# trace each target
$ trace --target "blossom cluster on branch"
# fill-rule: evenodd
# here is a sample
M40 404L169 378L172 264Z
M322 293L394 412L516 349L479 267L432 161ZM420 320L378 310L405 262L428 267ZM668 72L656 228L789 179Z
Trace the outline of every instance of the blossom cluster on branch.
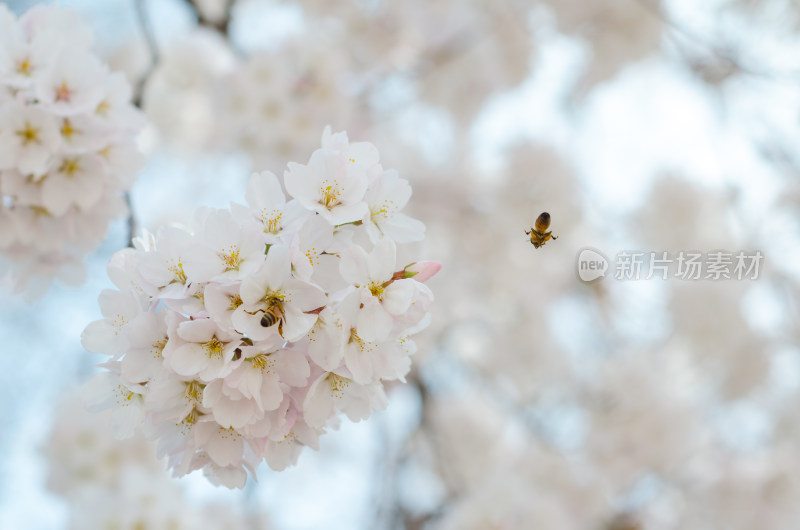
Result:
M212 483L243 488L248 468L252 474L262 457L276 471L294 463L304 445L315 447L326 426L336 426L340 412L355 422L386 406L383 381L405 379L416 344L409 337L426 326L433 295L422 282L439 270L436 262L397 263L397 245L422 240L425 225L401 212L411 195L410 183L380 165L378 151L371 143L349 141L346 134L324 130L321 149L314 151L306 165L290 162L284 176L285 195L277 176L267 172L253 175L247 186L247 205L232 204L230 209L200 208L189 228L170 226L136 240L134 249L123 249L113 256L107 270L118 290L105 290L99 299L104 318L88 325L81 338L87 350L112 356L86 388L92 407L113 409L112 424L117 436L127 437L143 422L148 435L159 440L159 456L167 456L177 476L202 467Z
M49 282L29 280L56 277L68 283L80 283L83 279L83 257L97 246L105 235L109 221L128 211L121 193L129 188L143 161L135 146L135 136L144 124L142 116L131 104L131 89L123 74L111 72L91 50L92 34L73 12L49 7L34 7L18 19L4 6L0 6L0 255L10 268L17 288L45 289Z
M157 460L155 446L140 433L123 441L115 440L108 431L110 410L98 415L85 411L78 395L67 395L62 398L56 412L51 432L41 448L48 464L46 486L49 492L64 501L68 510L69 523L63 527L71 530L88 529L168 529L173 530L246 528L257 521L257 528L271 528L266 512L260 509L249 515L241 504L221 501L199 502L192 498L186 484L174 480L164 473L163 464Z

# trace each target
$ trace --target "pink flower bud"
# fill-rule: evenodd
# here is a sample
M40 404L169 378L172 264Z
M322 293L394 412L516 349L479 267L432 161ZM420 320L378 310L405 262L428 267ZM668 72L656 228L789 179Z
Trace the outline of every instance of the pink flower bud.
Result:
M413 278L420 282L424 282L438 273L442 266L441 263L434 261L420 261L408 265L404 270L404 278Z

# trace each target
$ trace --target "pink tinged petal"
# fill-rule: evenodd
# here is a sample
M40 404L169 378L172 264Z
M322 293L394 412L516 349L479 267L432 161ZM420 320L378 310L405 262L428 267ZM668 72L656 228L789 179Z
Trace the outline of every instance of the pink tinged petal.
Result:
M114 389L121 384L119 374L111 372L102 372L97 374L87 381L81 389L81 396L86 405L87 410L91 412L98 412L112 407L115 403Z
M150 350L144 349L142 350L130 351L122 358L121 365L121 375L126 379L132 382L139 383L144 383L156 376L163 366L163 359L155 354L156 346Z
M239 291L240 297L245 305L250 306L254 306L260 302L268 291L269 279L269 272L264 265L256 273L243 279Z
M335 207L330 210L323 208L320 213L331 225L336 225L354 222L363 220L369 216L369 206L364 202L356 202L358 203L344 204Z
M315 265L311 281L315 284L319 286L325 291L331 293L347 289L349 283L342 278L339 269L339 257L328 254L319 256L319 264Z
M43 175L47 170L52 158L51 152L42 148L38 147L30 147L23 150L19 153L17 165L19 171L25 174Z
M387 312L393 315L400 315L406 312L411 304L413 298L417 291L417 288L420 284L414 280L408 279L394 280L384 291L382 297L382 303Z
M333 239L333 227L318 215L313 215L305 221L299 231L294 234L291 245L291 257L295 277L305 281L309 280L315 268L320 262L320 254L331 246Z
M281 350L271 355L276 362L276 369L280 377L281 382L293 387L302 387L306 385L310 374L310 365L305 355L301 351L289 350Z
M222 380L215 380L204 387L202 399L203 405L210 408L216 405L223 397L222 387L224 383Z
M266 277L266 283L269 288L273 290L277 289L283 286L289 278L291 271L291 264L289 248L283 245L273 245L269 250L267 254L266 261L262 269Z
M218 431L211 435L205 447L206 451L209 456L217 465L224 466L239 464L243 456L244 448L244 441L242 435L230 428L224 428L216 424L212 424Z
M339 264L339 270L343 278L351 284L364 284L369 283L368 256L365 250L359 246L352 245L340 253L341 257Z
M397 379L405 383L405 375L410 371L411 363L410 357L398 347L391 345L382 352L374 367L376 376L382 380L392 380Z
M209 284L204 291L203 301L206 309L211 316L221 325L223 324L228 325L229 320L232 313L233 295L238 296L238 284L229 285Z
M394 322L391 316L382 305L376 299L374 303L365 304L365 306L358 314L356 322L357 333L362 339L373 342L378 342L387 338L393 326Z
M390 238L383 238L376 244L368 259L368 269L370 279L374 281L384 281L390 279L395 268L396 256L396 245Z
M255 421L260 417L260 413L254 403L255 402L245 399L235 400L225 397L217 402L212 408L214 418L217 423L226 428L230 428L239 429Z
M247 477L246 471L240 466L219 466L209 463L203 469L204 476L215 486L222 485L230 489L243 489L246 483Z
M199 319L181 322L178 326L178 333L179 337L188 342L205 343L213 338L218 329L216 323L210 319Z
M323 373L311 385L303 403L303 416L307 424L312 427L322 427L333 414L334 410L334 395L331 386L328 381L330 373Z
M287 163L287 169L284 173L284 183L287 193L308 209L312 209L318 200L318 187L317 182L308 166L292 162Z
M365 387L356 388L347 399L346 407L343 411L351 421L357 422L368 418L373 410L382 410L386 408L388 401L380 383L376 383Z
M134 435L137 427L142 424L144 417L144 410L141 403L141 395L134 393L131 399L137 403L115 409L112 413L110 420L111 430L114 437L119 440L130 438Z
M270 468L275 471L281 471L296 463L298 457L303 446L296 442L291 434L286 435L286 440L274 441L270 440L267 444L264 451L264 458Z
M183 345L172 351L169 357L170 367L178 374L184 376L194 376L200 373L209 366L210 360L206 352L199 344L189 343Z
M332 129L330 125L325 125L321 138L321 146L326 149L342 151L346 149L349 144L349 140L346 131L341 131L336 133L332 133Z
M84 330L81 335L81 341L82 345L88 352L99 353L116 356L125 352L119 346L116 338L118 330L109 324L104 318L90 323Z
M354 324L362 303L362 299L371 300L372 296L368 289L362 288L351 288L351 290L336 307L336 311L342 320L341 325L347 329L349 334L350 324Z
M257 446L254 448L259 454L263 454L264 446L267 442L266 438L270 435L273 429L272 422L272 418L267 413L262 418L249 425L242 431L248 436L250 444Z
M106 172L99 159L95 156L85 155L80 158L80 172L73 177L73 188L72 195L74 203L78 205L81 209L85 210L97 203L103 193L103 188L102 183L107 177Z
M82 389L82 395L89 411L94 412L110 408L114 408L111 416L112 432L116 438L123 439L132 436L136 427L143 421L143 395L134 392L124 385L118 373L112 372L103 372L93 377Z
M290 246L290 252L294 276L304 281L310 280L314 269L312 259L313 261L313 256L309 257L300 246L300 239L295 235Z
M425 224L402 213L398 213L380 224L380 229L385 236L390 238L399 243L406 243L420 241L424 239L425 231Z
M350 343L345 350L345 365L352 375L352 378L356 383L363 384L373 383L373 360L375 345L371 343L360 344L356 343Z
M368 184L368 178L366 172L362 169L347 167L347 176L345 180L345 185L342 191L341 198L342 205L363 205L368 213L368 206L364 199Z
M350 144L347 153L348 158L352 159L354 164L360 167L365 168L379 164L379 152L375 145L369 142L355 142Z
M322 432L307 425L307 423L298 420L292 428L298 440L307 446L315 450L319 450L319 437Z
M264 375L264 379L261 387L259 403L261 410L268 411L277 409L282 402L284 396L279 379L276 375Z
M396 170L386 170L379 179L379 183L381 199L388 199L392 201L398 210L406 206L412 194L412 189L408 181L399 177Z
M324 291L316 285L298 280L293 279L286 282L285 286L291 305L302 311L310 311L327 305L327 297Z
M210 381L219 378L223 378L230 374L243 361L232 362L233 352L236 347L236 343L230 343L225 345L223 350L217 354L211 355L208 359L208 363L206 369L200 372L199 377L205 381Z
M247 185L246 196L247 202L250 207L258 211L265 208L270 209L279 208L285 204L285 197L279 181L276 175L268 171L264 171L260 173L253 173L250 178Z
M133 272L137 267L137 251L132 248L125 248L114 253L107 264L106 271L113 284L121 290L129 287L135 273Z
M263 383L263 376L262 371L250 363L244 362L237 371L239 375L238 379L234 385L245 397L254 399L259 407L263 410L263 407L260 398L261 387Z
M431 317L430 313L426 313L422 318L409 328L403 331L409 335L413 335L425 329L430 325L431 321Z
M61 216L65 214L72 203L71 197L65 188L67 187L67 183L65 183L63 178L57 175L51 177L46 179L42 185L42 193L41 197L43 206L54 215Z
M161 311L157 313L149 312L139 313L125 328L125 333L132 347L143 348L147 348L151 347L154 341L159 341L166 338L166 331L165 312Z
M342 337L340 340L338 335L333 335L323 330L315 331L313 328L309 338L308 352L309 356L313 362L326 371L332 371L338 368L342 361L344 353L344 330L342 330Z
M210 248L203 246L193 246L183 251L182 262L183 269L188 281L196 283L207 281L224 272L225 268L216 251Z
M292 306L288 306L284 309L285 317L285 321L282 326L282 335L285 340L292 342L296 341L304 337L313 326L317 319L317 314L308 314L301 312Z

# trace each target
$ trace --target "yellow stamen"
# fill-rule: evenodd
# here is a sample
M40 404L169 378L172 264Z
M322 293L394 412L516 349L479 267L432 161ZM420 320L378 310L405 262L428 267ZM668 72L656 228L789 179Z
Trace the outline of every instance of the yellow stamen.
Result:
M305 254L309 262L312 266L312 268L315 264L319 265L319 257L314 246L312 248L306 251ZM316 262L315 261L316 258Z
M64 137L69 139L74 133L78 133L81 132L73 128L70 120L65 118L61 129L61 133Z
M46 208L39 206L34 205L29 207L36 217L50 217L51 213Z
M186 283L187 279L186 275L183 269L182 263L180 261L175 265L168 265L167 269L174 274L175 278L171 283L178 282L182 284Z
M150 350L154 358L158 359L162 358L163 351L167 343L168 339L166 337L161 339L153 342Z
M330 185L326 179L320 189L322 196L319 202L328 209L331 209L340 203L339 198L342 192L338 189L336 181Z
M238 270L241 263L239 247L233 244L226 253L223 248L223 251L217 253L218 257L222 260L226 267L226 272L233 270Z
M202 400L202 392L203 388L200 382L196 381L192 381L187 383L184 397L187 402L198 402Z
M387 200L382 202L377 210L371 210L371 217L382 217L387 220L394 211L395 211L394 204L392 201Z
M250 359L251 364L252 363L253 367L259 370L264 374L274 374L273 369L275 365L275 361L267 354L260 354Z
M202 345L206 351L209 358L215 357L221 359L225 344L220 341L215 335L212 339Z
M108 102L104 100L104 101L100 102L97 107L95 111L96 114L103 116L105 116L111 108L111 106Z
M269 233L276 234L280 231L280 222L282 218L282 214L280 211L274 210L268 214L268 213L262 210L262 221L265 225L265 232Z
M23 145L27 145L32 142L41 143L38 135L40 130L38 128L34 128L31 124L26 122L24 129L15 133L23 139Z
M243 304L243 302L239 294L235 294L229 298L230 302L228 310L233 311Z
M350 385L350 380L344 377L334 373L330 373L328 377L328 382L332 391L338 399L342 399L344 390L346 390Z
M58 171L65 174L70 177L72 176L81 169L78 161L78 157L74 158L65 158L62 163Z
M29 58L26 58L18 64L17 69L17 73L27 76L30 76L32 72L32 66Z
M355 329L352 327L350 337L348 343L356 343L361 351L365 351L369 352L374 349L374 343L366 341L357 334Z
M381 300L384 292L384 288L382 284L375 282L371 282L369 285L369 289L372 295L376 297Z

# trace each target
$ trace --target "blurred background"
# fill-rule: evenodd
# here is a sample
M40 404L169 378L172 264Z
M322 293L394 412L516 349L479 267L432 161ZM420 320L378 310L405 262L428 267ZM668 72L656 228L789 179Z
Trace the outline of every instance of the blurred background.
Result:
M415 190L407 210L428 227L419 257L441 261L444 269L428 283L436 296L432 325L420 335L409 384L390 388L388 410L323 436L319 453L306 449L297 466L277 474L262 464L258 479L240 492L214 488L201 476L171 479L145 439L112 440L107 416L86 414L76 393L103 357L85 352L79 343L82 328L101 316L96 296L111 284L104 269L112 253L128 244L128 219L120 219L87 263L88 281L80 287L53 286L39 299L13 293L6 277L0 307L0 529L152 529L234 528L273 529L795 529L800 527L800 361L797 296L800 291L800 4L792 0L424 0L397 2L384 0L63 0L94 28L96 51L114 68L125 72L150 123L139 140L148 161L130 192L135 230L186 221L197 207L243 202L246 179L254 169L282 173L288 161L306 162L326 125L378 146L384 167L397 169ZM667 278L648 277L646 258L639 279L616 279L620 252L676 256L688 252L761 253L759 274L739 279L679 279L674 261ZM577 274L577 256L587 246L609 258L606 277L584 283ZM556 239L535 250L525 233L542 211L549 211ZM5 2L16 15L40 2Z

